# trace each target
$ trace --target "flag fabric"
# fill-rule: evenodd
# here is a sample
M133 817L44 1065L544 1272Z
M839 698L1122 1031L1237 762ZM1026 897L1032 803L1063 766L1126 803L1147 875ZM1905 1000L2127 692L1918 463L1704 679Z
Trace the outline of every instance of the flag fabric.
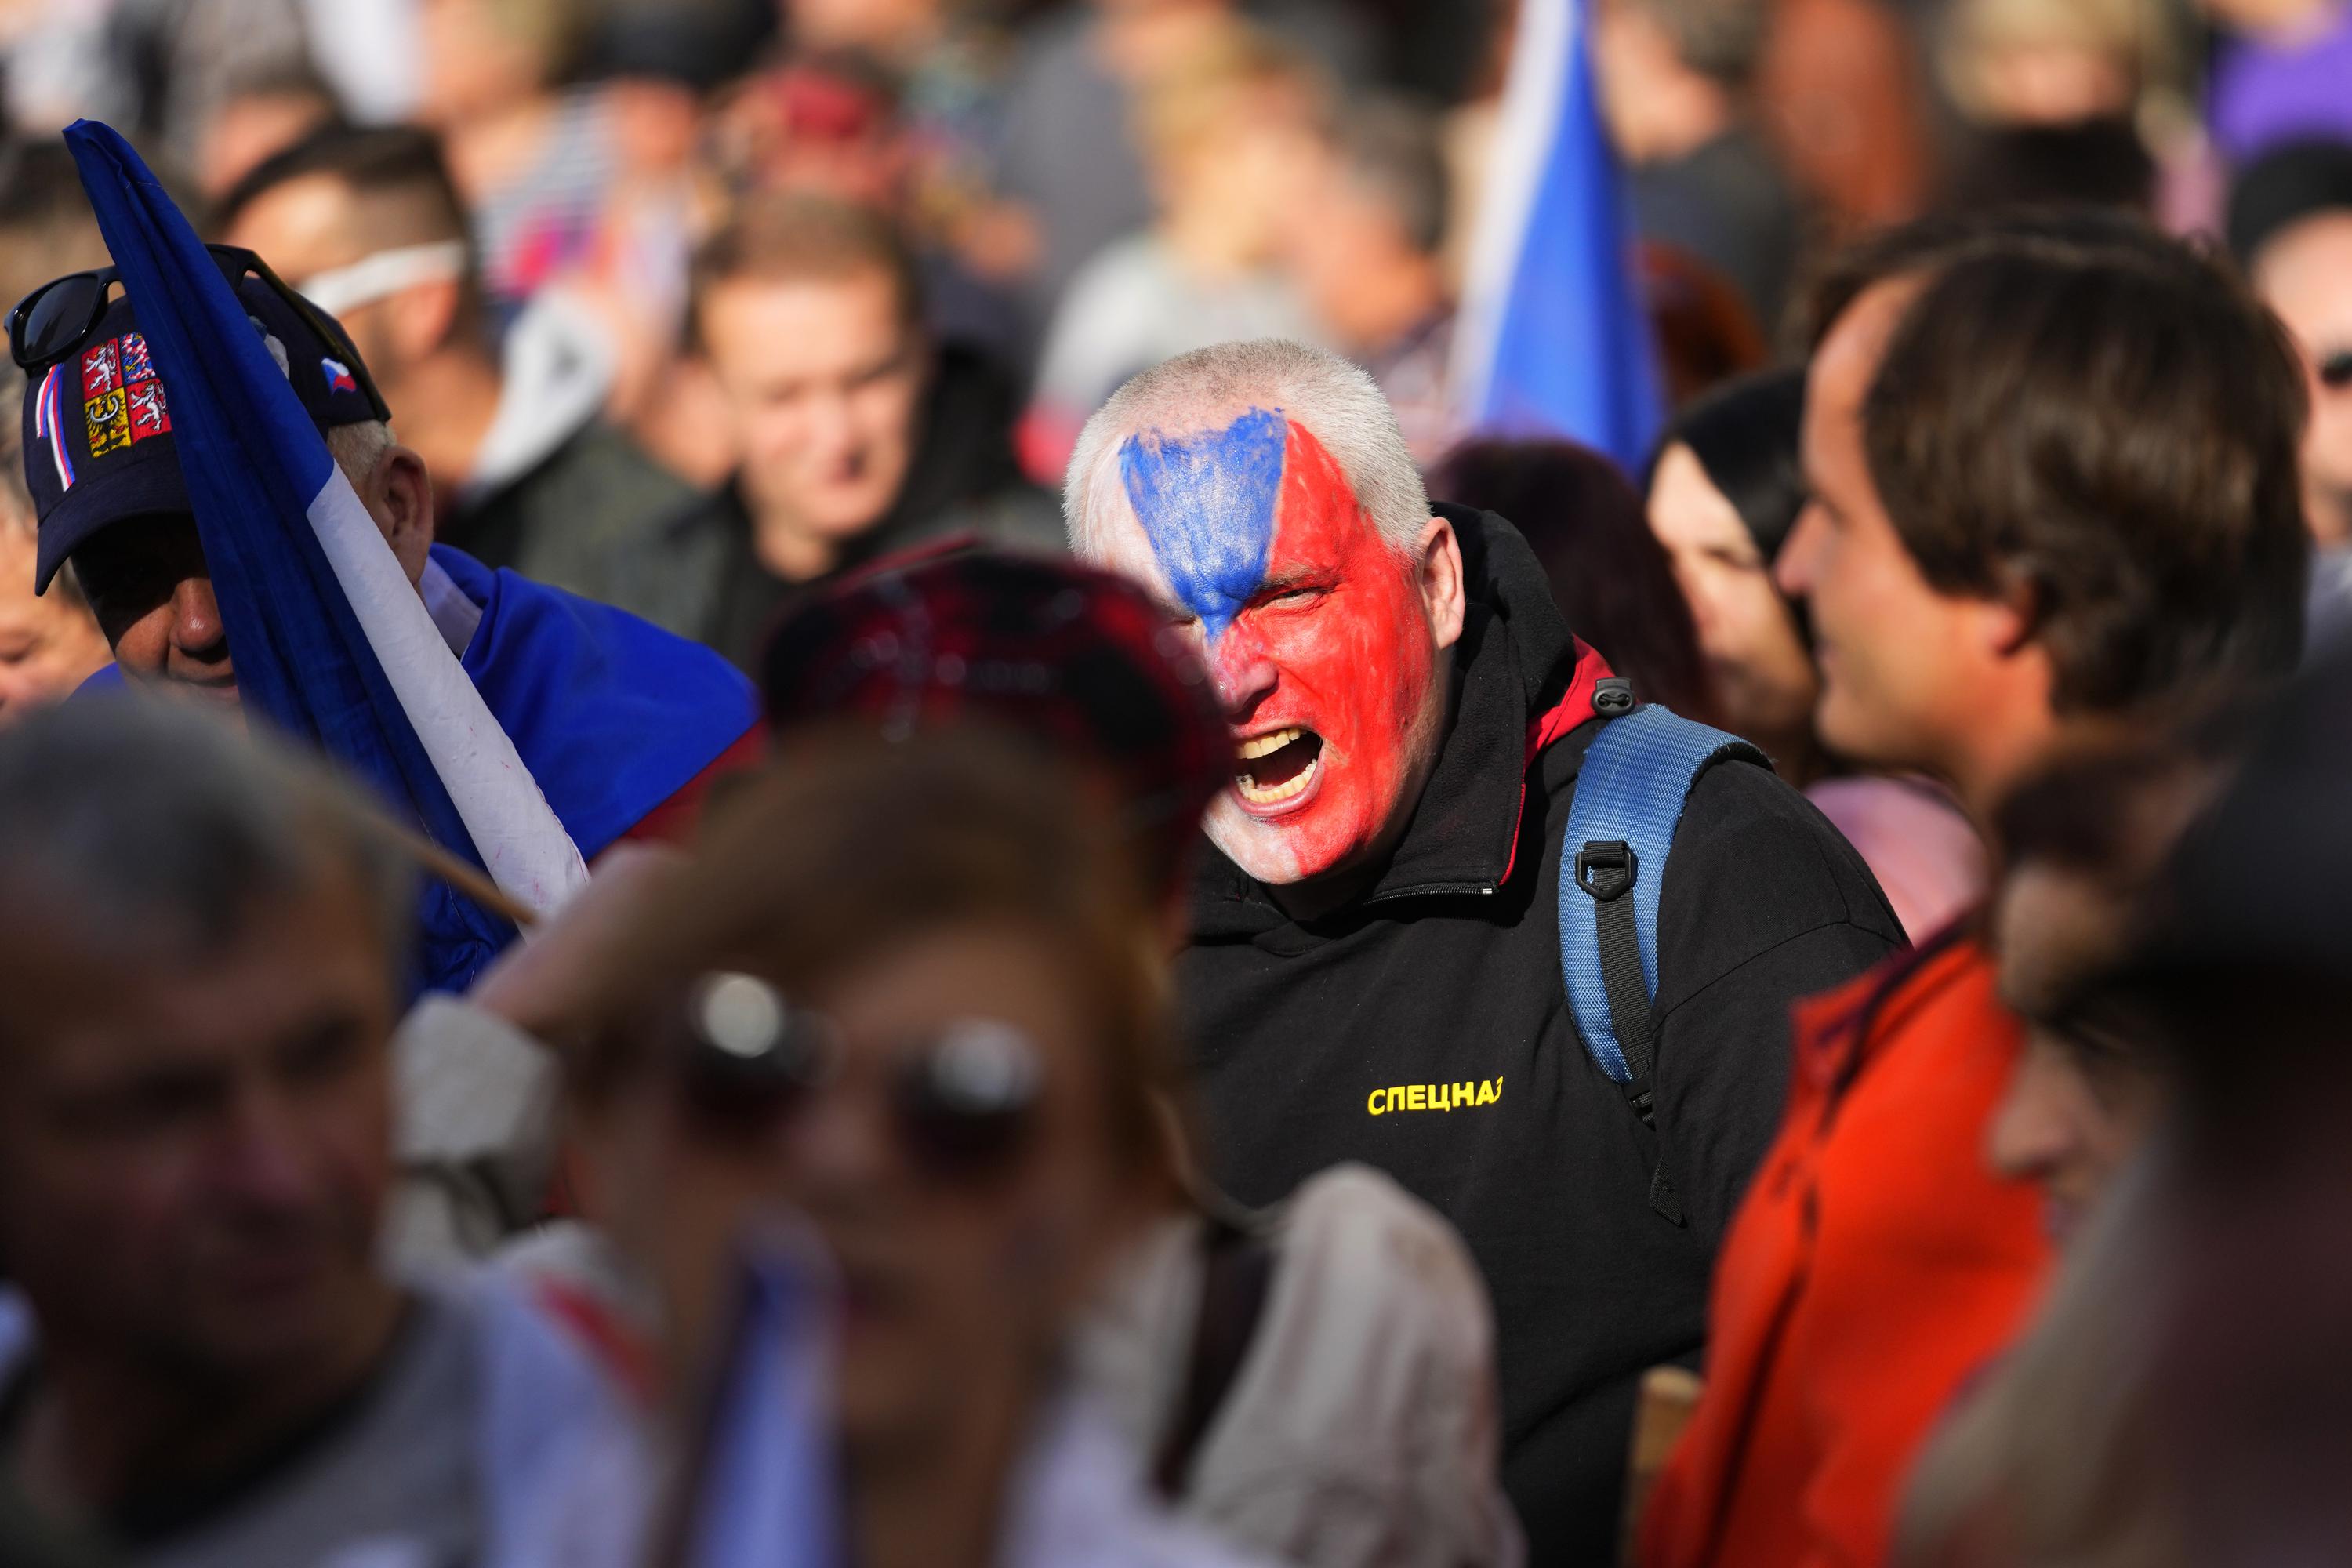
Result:
M1664 410L1652 333L1635 271L1631 226L1613 155L1599 119L1588 45L1591 0L1523 0L1484 199L1473 240L1455 339L1453 374L1457 402L1469 428L1504 436L1564 435L1607 453L1629 474L1640 473L1661 426Z
M838 1510L840 1476L831 1440L831 1391L827 1374L834 1340L828 1274L809 1237L753 1232L741 1259L732 1332L707 1418L679 1560L691 1568L829 1568L845 1560Z
M440 632L215 262L135 152L109 126L82 120L64 134L158 371L172 391L171 410L184 480L232 647L242 701L286 731L328 752L445 847L482 866L504 890L532 910L550 912L586 879L582 855ZM426 934L492 952L513 936L511 927L437 883L426 893Z

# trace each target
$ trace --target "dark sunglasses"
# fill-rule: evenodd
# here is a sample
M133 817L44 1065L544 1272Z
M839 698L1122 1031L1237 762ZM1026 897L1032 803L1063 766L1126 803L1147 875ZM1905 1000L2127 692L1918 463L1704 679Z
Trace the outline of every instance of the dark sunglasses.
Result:
M2323 385L2332 391L2341 391L2352 386L2352 349L2340 349L2319 360L2316 369L2317 376Z
M12 310L6 321L10 351L16 365L35 374L82 349L95 338L121 275L117 268L110 266L56 278L29 292ZM345 341L325 316L278 276L256 252L243 247L212 244L205 248L233 289L247 276L257 277L324 342L343 353ZM348 366L378 420L389 422L391 413L367 369L355 353L350 353Z
M980 1179L1003 1173L1026 1149L1034 1130L1043 1076L1037 1047L1024 1032L994 1019L972 1018L954 1021L934 1036L907 1042L898 1054L891 1090L892 1121L901 1149L926 1176L940 1181ZM802 1109L837 1076L845 1047L839 1026L824 1015L793 1004L769 983L738 972L705 974L689 988L685 1002L681 1089L689 1109L715 1131L751 1135Z

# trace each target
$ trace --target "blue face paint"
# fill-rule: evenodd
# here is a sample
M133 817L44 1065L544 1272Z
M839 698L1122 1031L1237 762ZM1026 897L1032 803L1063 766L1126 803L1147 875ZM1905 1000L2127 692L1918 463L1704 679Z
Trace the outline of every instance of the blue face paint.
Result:
M1198 617L1212 642L1227 628L1262 584L1272 547L1287 435L1286 420L1280 413L1253 409L1220 430L1176 439L1155 432L1132 434L1120 448L1125 490L1176 598Z

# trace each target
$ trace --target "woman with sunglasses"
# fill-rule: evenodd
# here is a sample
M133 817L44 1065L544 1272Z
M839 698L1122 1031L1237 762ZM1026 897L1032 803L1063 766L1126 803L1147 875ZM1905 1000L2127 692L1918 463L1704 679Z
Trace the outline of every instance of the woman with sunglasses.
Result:
M951 728L898 746L863 731L812 731L729 804L700 852L641 906L613 1019L579 1058L576 1100L589 1160L583 1197L647 1273L659 1299L668 1388L706 1392L672 1410L686 1481L662 1517L657 1550L679 1561L786 1542L744 1539L738 1473L773 1473L739 1406L769 1359L814 1333L761 1307L790 1259L757 1238L789 1214L822 1244L835 1281L829 1436L838 1453L846 1556L866 1564L1223 1563L1239 1560L1164 1515L1108 1421L1072 1392L1064 1355L1072 1327L1120 1248L1179 1200L1171 1140L1153 1092L1168 1081L1153 910L1096 803L992 736Z

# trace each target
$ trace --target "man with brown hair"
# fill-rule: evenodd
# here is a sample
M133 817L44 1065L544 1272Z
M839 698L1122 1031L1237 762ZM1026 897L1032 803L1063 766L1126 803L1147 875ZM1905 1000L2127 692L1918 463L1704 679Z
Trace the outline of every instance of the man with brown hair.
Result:
M2300 644L2305 551L2295 458L2304 406L2298 372L2280 329L2227 269L2127 220L2076 217L1999 228L1920 228L1899 234L1833 279L1819 306L1802 454L1813 499L1779 559L1782 587L1808 600L1824 678L1818 722L1824 742L1864 765L1928 771L1948 781L1979 822L2070 734L2246 690L2291 669ZM1885 1555L1895 1489L1927 1430L1969 1375L2009 1341L2035 1295L2047 1253L2033 1191L1990 1176L1983 1160L1990 1119L2019 1052L2018 1021L1997 999L1990 957L1965 922L1799 1011L1791 1104L1720 1252L1712 1301L1706 1394L1648 1506L1641 1556L1649 1568L1878 1562Z
M826 198L796 195L755 201L704 246L695 263L690 330L719 387L741 464L729 483L617 555L600 595L684 635L698 637L748 669L779 606L794 589L901 548L956 532L1058 550L1062 532L1053 500L1021 479L1010 441L1014 402L983 356L927 334L918 269L904 240L883 214Z

